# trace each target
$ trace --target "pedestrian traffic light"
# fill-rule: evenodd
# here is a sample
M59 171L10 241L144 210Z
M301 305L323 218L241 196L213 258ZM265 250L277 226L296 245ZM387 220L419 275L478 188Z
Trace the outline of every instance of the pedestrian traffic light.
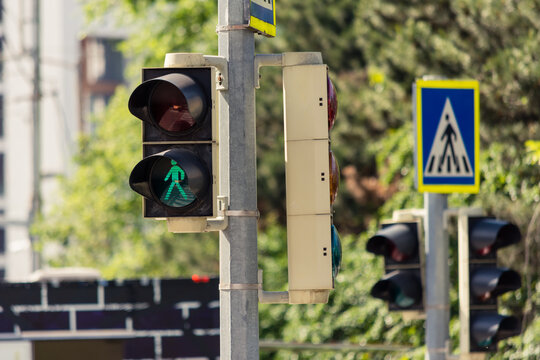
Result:
M499 315L498 310L497 297L507 292L516 290L521 287L521 276L515 271L510 269L497 266L497 250L521 241L521 235L517 226L506 221L484 216L463 216L458 220L465 223L460 225L460 313L462 333L461 338L462 353L479 352L493 352L497 350L497 341L520 334L521 328L519 319L513 316Z
M419 221L414 222L390 222L384 223L378 232L368 240L366 247L367 251L384 257L385 276L374 285L371 290L372 296L388 302L389 311L424 311L423 300L422 272L423 258L420 244Z
M143 216L150 218L165 218L184 217L205 219L216 216L217 137L215 69L211 67L167 67L163 68L145 68L142 72L143 82L131 94L128 107L131 113L142 121L142 142L143 158L134 168L128 181L132 189L143 196Z
M284 107L287 226L289 291L289 303L326 303L341 265L341 245L338 233L332 221L332 205L335 199L339 183L339 168L334 155L330 150L330 130L334 124L337 111L337 99L335 89L328 76L328 70L319 53L283 53L283 85Z

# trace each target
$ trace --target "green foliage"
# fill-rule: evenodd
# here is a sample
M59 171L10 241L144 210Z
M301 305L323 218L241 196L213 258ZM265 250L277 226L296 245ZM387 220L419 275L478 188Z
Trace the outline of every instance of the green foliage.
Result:
M540 141L536 141L530 140L525 142L526 147L529 153L531 163L536 163L540 166Z
M84 0L87 18L91 21L99 20L106 15L110 20L111 16L118 27L127 29L132 34L121 44L120 48L126 57L130 59L127 70L128 79L135 82L140 81L140 68L145 66L152 67L158 67L163 65L165 53L182 52L190 52L212 54L217 52L217 36L215 31L217 22L217 2L205 0L92 0Z

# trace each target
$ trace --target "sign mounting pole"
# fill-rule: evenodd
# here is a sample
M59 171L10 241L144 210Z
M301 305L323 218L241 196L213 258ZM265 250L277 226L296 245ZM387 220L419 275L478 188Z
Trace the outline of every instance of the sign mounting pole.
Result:
M446 360L446 343L449 338L449 270L448 261L449 251L448 236L444 225L444 212L447 207L447 194L424 193L425 218L426 270L426 313L426 360Z
M426 336L425 340L426 346L425 360L446 360L446 343L449 338L449 273L448 260L449 249L448 238L444 224L444 212L447 207L447 195L425 192L424 199L425 219L424 223L425 243L425 256L426 262L425 267L426 299ZM423 127L417 123L418 116L422 116L422 100L417 92L418 83L413 85L413 121L416 129L415 133L416 141L415 152L419 153L418 145L421 141ZM416 155L415 162L418 174L426 168ZM422 179L417 174L416 183L422 183Z
M258 290L257 235L256 166L254 56L254 33L246 27L244 0L218 0L218 42L219 54L227 59L228 63L228 90L220 92L219 110L220 152L220 182L224 192L228 194L230 199L228 228L220 233L220 358L224 360L259 359L258 340Z

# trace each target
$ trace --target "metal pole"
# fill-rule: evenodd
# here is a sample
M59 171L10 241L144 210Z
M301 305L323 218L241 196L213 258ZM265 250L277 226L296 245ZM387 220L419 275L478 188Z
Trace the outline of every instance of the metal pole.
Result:
M41 39L40 32L40 4L41 0L33 0L33 7L34 43L33 56L34 67L33 80L33 131L32 135L33 139L33 189L32 204L29 219L31 224L41 212L41 131L41 80L40 57L41 48L40 43ZM38 253L32 250L32 269L35 270L39 268L39 258ZM37 239L35 235L30 235L31 242L35 243Z
M221 91L219 112L221 139L225 139L220 144L220 177L223 190L229 194L230 204L229 209L237 215L230 216L228 228L220 233L220 358L226 360L259 359L258 339L258 303L257 230L255 112L254 57L254 33L239 25L244 24L244 0L218 0L218 40L219 54L228 60L228 90Z
M443 194L425 193L424 197L425 217L426 251L426 343L427 350L425 357L426 360L445 360L446 343L449 338L449 267L448 263L449 253L449 249L448 238L445 226L444 212L447 207L447 195Z

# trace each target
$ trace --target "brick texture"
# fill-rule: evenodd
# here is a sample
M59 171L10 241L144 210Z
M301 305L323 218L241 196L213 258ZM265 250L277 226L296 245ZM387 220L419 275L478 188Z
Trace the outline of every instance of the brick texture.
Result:
M198 359L214 360L219 358L219 317L218 278L212 278L207 282L195 282L190 279L151 279L116 281L16 283L0 283L0 341L17 339L34 340L105 339L112 338L124 340L124 359L154 359L159 360L196 357Z

